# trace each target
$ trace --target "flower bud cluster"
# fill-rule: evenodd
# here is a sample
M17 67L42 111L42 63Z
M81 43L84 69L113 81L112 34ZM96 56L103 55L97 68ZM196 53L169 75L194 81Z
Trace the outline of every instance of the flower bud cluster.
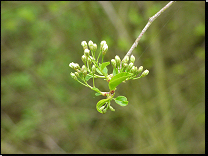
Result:
M125 56L123 60L121 61L120 57L117 55L116 54L115 59L113 59L112 58L111 63L114 69L116 68L118 69L120 68L120 64L122 64L122 67L120 71L123 72L128 72L133 73L134 77L136 76L143 71L143 66L140 66L139 68L135 66L134 67L135 58L132 54L130 58L128 57L130 56ZM149 71L147 70L145 70L141 75L141 77L143 77L147 75L148 75Z

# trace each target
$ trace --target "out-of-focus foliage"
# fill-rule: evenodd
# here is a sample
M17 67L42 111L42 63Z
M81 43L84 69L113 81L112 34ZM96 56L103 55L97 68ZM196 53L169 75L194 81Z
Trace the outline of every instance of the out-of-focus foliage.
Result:
M142 38L138 46L133 53L136 58L135 64L138 66L142 65L151 72L145 78L121 84L116 91L117 96L124 95L128 98L129 104L125 107L120 107L112 103L115 108L116 112L108 112L104 115L95 110L96 103L102 98L95 96L93 91L81 85L72 79L70 75L72 69L67 66L72 61L81 64L82 51L81 40L92 41L98 44L104 39L108 43L109 49L106 55L105 61L109 61L117 55L123 57L146 24L149 18L168 3L166 2L53 2L14 2L1 2L1 153L128 153L205 153L205 2L176 2L159 17L152 24ZM104 91L108 90L107 82L97 80L96 85Z

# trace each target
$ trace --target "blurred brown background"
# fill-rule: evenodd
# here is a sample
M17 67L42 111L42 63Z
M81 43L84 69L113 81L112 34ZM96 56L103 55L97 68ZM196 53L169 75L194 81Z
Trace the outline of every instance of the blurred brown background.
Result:
M109 61L118 54L122 59L146 24L148 19L169 2L128 2L1 2L1 109L1 154L12 153L143 153L205 153L205 2L176 2L154 21L142 38L138 46L133 52L136 58L135 65L138 66L142 65L151 72L143 79L129 81L118 86L115 97L121 95L126 96L129 102L128 106L122 107L113 102L112 106L117 110L113 112L109 111L105 114L100 114L96 109L96 103L104 97L95 97L95 92L73 80L70 75L73 70L68 66L70 62L76 62L82 65L81 57L83 53L81 42L91 40L99 46L101 40L106 40L109 48L104 61ZM108 91L107 81L97 80L95 85L103 91Z

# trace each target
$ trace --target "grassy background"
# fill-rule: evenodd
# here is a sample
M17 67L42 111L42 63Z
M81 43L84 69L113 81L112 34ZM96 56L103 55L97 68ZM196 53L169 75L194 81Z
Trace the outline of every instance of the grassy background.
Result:
M147 77L119 85L116 92L116 96L123 95L128 98L129 106L121 107L114 102L112 106L117 110L113 112L109 111L105 114L98 113L95 107L97 102L103 97L95 97L95 92L73 80L69 73L74 71L67 66L71 62L76 62L82 65L81 58L83 51L80 41L91 40L99 45L100 41L106 40L109 48L104 61L108 61L118 55L123 58L151 16L168 3L166 2L1 2L1 115L1 154L12 153L192 153L205 153L205 2L176 2L157 19L153 23L142 38L138 46L133 52L136 58L135 65L138 66L142 65L151 72ZM98 80L95 85L103 91L108 91L107 81Z

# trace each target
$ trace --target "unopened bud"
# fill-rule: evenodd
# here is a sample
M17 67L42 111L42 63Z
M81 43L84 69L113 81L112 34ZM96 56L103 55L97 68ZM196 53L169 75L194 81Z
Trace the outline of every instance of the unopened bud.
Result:
M127 63L128 65L129 57L130 56L125 56L123 60L122 61L123 63Z
M81 44L84 50L88 48L87 43L86 41L82 41Z
M130 61L130 62L134 63L135 61L135 57L132 55L131 54Z
M88 45L90 49L91 50L93 46L93 42L90 40L88 43Z
M84 76L84 78L87 74L87 69L85 65L83 65L81 70Z
M141 77L144 77L149 74L149 71L147 69L142 73Z
M77 78L75 74L71 72L70 74L73 79L77 80Z
M98 45L94 44L93 45L92 51L96 51L97 50L97 46Z
M115 56L116 64L119 68L121 60L119 56L117 55Z
M82 60L85 65L86 64L87 58L84 54L82 57Z
M105 55L108 49L108 45L106 43L102 48L102 54Z
M111 63L114 69L115 67L116 69L116 61L117 60L113 59L112 58Z
M104 41L101 41L100 45L102 49L102 47L106 44L106 41L102 40Z
M75 72L75 76L78 77L79 77L79 73L77 72Z
M143 70L143 66L140 66L138 70L138 73L141 73Z
M102 110L106 107L104 106L103 106L99 108L101 109L99 110L104 111Z
M128 72L132 69L133 65L133 63L130 63L127 69L127 73Z
M89 49L85 49L84 51L84 55L87 57L89 57L90 51Z
M92 67L92 73L95 74L96 68L94 64Z
M125 71L128 66L128 64L127 63L123 63L123 67L122 65L123 71Z
M73 63L73 62L69 64L69 68L70 67L76 70L80 68L79 64L75 63Z
M89 58L88 56L88 64L91 65L92 63L92 59L94 59L90 56Z
M135 75L137 71L137 67L133 66L131 70L129 71Z
M109 107L111 111L115 111L115 109L111 106L109 106Z

